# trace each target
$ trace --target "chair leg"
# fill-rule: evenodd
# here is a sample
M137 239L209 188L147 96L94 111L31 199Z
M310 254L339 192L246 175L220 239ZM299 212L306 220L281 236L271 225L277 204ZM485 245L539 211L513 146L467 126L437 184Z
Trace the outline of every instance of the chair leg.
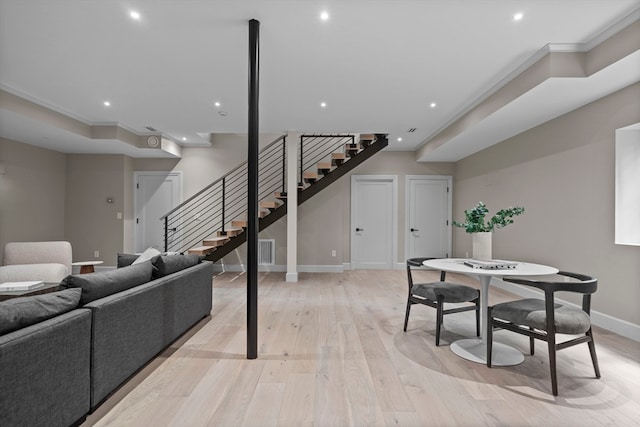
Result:
M535 338L530 336L529 338L530 348L530 355L534 355L535 349ZM534 331L534 328L530 327L529 328L530 331Z
M479 297L475 300L476 310L475 308L476 322L476 336L480 337L480 299Z
M557 376L556 361L556 353L555 334L549 334L547 338L548 340L548 347L549 357L550 371L552 386L552 394L557 397L558 393Z
M436 346L439 346L440 338L441 326L443 322L443 307L444 303L443 301L444 297L440 296L437 296L436 305L436 311L437 309L436 318Z
M486 345L487 343L486 356L486 363L487 367L491 368L492 364L492 347L493 335L492 312L492 308L490 305L487 309L487 327L486 325L487 333L487 340Z
M594 368L596 378L600 378L601 376L598 363L593 335L591 328L586 332L586 335L590 337L591 340L588 343L590 353L592 361Z
M408 321L410 313L411 306L412 304L410 299L408 299L407 302L405 318L404 325L404 332L408 331L407 330Z

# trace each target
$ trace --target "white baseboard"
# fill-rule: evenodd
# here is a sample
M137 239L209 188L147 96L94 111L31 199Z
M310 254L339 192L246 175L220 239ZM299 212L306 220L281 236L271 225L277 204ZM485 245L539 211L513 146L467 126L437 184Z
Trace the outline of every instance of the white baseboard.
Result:
M590 316L593 325L597 326L638 342L640 342L640 325L636 325L630 322L593 310L591 310ZM535 290L493 278L491 283L492 285L522 297L527 298L541 298L542 293ZM580 306L563 300L557 299L563 304L580 308Z
M343 263L343 270L345 271L352 270L352 268L351 263Z
M298 272L320 273L322 272L339 273L345 272L343 265L298 265L297 268ZM224 265L217 263L213 266L215 272L225 271L230 272L246 272L246 266L239 264L226 264ZM263 272L287 272L287 265L258 265L258 271Z

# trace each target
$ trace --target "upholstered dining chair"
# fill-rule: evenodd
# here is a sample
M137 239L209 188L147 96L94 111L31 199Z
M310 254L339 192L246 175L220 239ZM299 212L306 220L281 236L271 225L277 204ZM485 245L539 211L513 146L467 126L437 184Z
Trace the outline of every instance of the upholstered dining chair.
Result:
M475 310L476 314L476 336L479 336L479 306L480 294L479 290L469 286L445 281L446 276L446 272L440 271L440 281L427 283L413 283L412 268L417 268L422 267L425 260L433 259L435 258L411 258L406 261L407 274L408 280L408 294L404 326L404 330L406 333L411 307L413 304L421 304L436 308L436 336L435 340L436 346L439 346L441 327L443 323L443 316L446 314ZM446 309L444 309L444 303L465 303L467 302L474 303L471 305L467 305Z
M509 330L529 337L530 345L530 354L534 355L534 343L536 338L547 342L548 348L552 391L554 396L558 394L556 363L556 351L582 343L588 344L596 378L600 378L600 374L590 320L591 295L597 290L597 279L582 274L560 271L558 275L569 277L576 280L570 281L538 281L505 277L503 280L544 290L544 299L523 299L497 304L488 308L487 367L491 367L492 340L493 328L500 328ZM563 291L583 294L582 303L582 308L574 307L555 302L555 292ZM556 334L580 335L577 337L558 343Z

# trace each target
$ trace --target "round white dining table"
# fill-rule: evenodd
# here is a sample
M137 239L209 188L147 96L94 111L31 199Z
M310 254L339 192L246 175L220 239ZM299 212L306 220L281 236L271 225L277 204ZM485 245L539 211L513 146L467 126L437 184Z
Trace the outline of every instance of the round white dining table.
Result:
M480 302L480 324L481 338L460 339L450 344L450 348L457 355L471 361L486 364L487 335L488 331L487 318L489 287L492 277L515 276L536 276L556 274L559 269L549 266L516 261L504 261L517 263L516 268L502 269L485 269L473 268L464 264L468 259L445 258L427 260L423 263L425 267L437 270L478 276L481 285ZM492 346L492 366L510 366L524 362L524 355L517 349L505 344L496 342L495 337Z

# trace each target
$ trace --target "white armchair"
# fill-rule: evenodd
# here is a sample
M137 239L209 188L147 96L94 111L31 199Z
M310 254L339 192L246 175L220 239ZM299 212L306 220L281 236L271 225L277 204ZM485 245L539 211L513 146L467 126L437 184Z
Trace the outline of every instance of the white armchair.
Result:
M3 258L3 264L0 268L0 283L5 282L39 280L52 283L59 282L71 273L72 251L71 243L64 241L50 241L48 242L12 242L5 245Z

